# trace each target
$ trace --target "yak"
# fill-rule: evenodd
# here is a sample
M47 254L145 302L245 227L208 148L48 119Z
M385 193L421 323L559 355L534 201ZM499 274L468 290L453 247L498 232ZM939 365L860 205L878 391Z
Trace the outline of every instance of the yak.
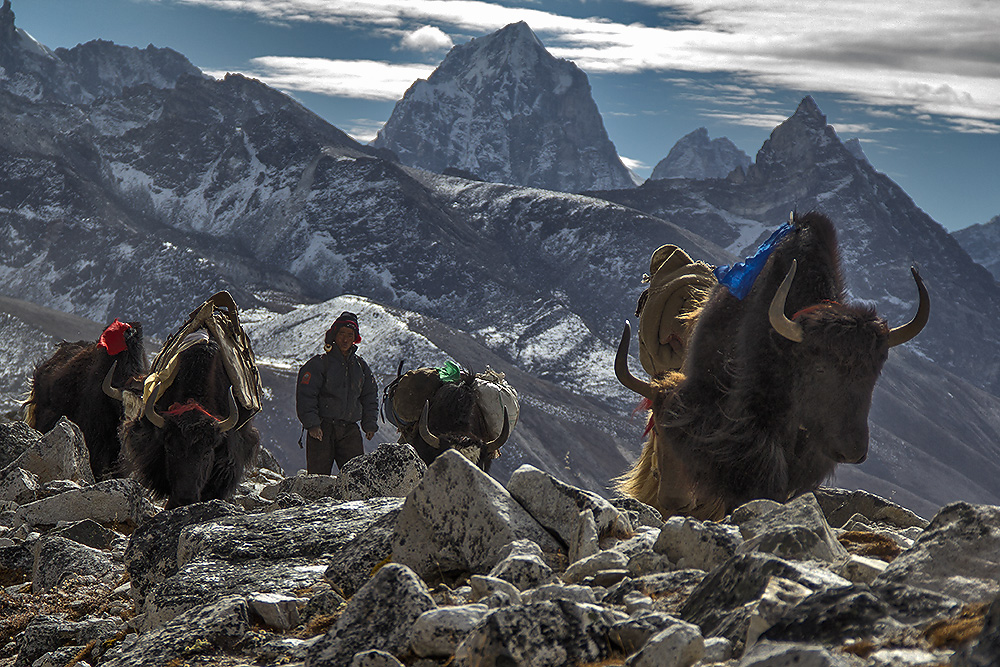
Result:
M89 452L90 466L97 480L124 473L119 466L120 446L119 429L123 416L123 404L110 398L100 389L106 378L112 385L120 387L147 374L148 363L143 344L142 326L137 322L122 323L116 319L102 334L98 341L61 342L53 355L35 368L31 384L31 392L25 404L25 421L36 430L46 432L52 429L60 417L64 416L79 426Z
M845 294L835 228L826 216L814 211L802 216L794 215L786 234L778 241L745 298L739 300L725 284L716 285L700 307L681 371L658 375L648 383L632 376L627 365L630 330L627 321L614 366L620 382L652 402L651 434L637 463L618 480L618 489L656 508L666 517L679 513L701 519L719 519L751 499L766 498L780 502L813 489L831 475L837 463L861 463L866 459L869 439L868 418L874 387L891 347L909 341L921 331L929 317L929 297L917 270L910 268L920 296L917 313L911 322L892 330L873 308L843 303Z
M167 499L166 509L213 499L227 499L231 497L247 469L254 461L260 446L260 434L252 424L252 414L236 401L219 344L202 331L194 335L198 340L178 353L169 366L176 368L174 379L164 388L164 382L148 380L141 413L123 424L122 437L127 461L134 477L158 499Z
M400 441L409 443L428 466L446 449L456 449L487 474L498 451L511 434L510 417L506 407L503 408L503 425L500 433L495 439L485 440L490 437L487 422L480 404L474 374L462 372L460 381L444 383L425 402L417 423L401 429Z

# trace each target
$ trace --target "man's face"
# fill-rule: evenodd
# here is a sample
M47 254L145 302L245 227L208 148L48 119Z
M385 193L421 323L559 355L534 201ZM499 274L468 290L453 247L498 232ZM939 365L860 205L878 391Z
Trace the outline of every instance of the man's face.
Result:
M335 337L335 341L336 345L341 352L345 354L349 351L354 344L354 341L356 337L355 331L349 327L343 326L339 328Z

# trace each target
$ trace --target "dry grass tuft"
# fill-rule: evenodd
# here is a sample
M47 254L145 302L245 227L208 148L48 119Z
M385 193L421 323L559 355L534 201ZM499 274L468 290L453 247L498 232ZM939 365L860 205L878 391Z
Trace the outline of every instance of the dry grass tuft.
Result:
M848 552L852 554L882 560L889 563L901 554L902 548L894 541L888 537L869 531L848 531L841 535L838 539Z
M966 606L958 617L933 623L925 629L923 635L933 648L945 648L954 649L966 644L977 638L982 632L985 622L985 616L989 606L989 603L979 603Z

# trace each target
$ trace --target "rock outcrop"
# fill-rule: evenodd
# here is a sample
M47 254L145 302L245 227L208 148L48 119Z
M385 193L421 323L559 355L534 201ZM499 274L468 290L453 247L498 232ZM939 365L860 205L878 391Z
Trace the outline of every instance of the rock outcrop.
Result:
M635 667L758 667L782 665L866 667L951 665L973 667L998 664L1000 627L1000 507L959 503L943 507L929 523L898 505L863 492L821 489L781 504L760 499L743 506L719 524L676 517L662 523L648 507L571 486L528 465L517 470L506 489L455 452L446 452L424 471L399 445L386 444L345 467L344 479L316 475L287 478L263 468L250 476L230 502L212 501L165 511L149 503L129 480L52 480L5 496L0 514L0 606L0 665L227 665L268 664L357 667L522 665L536 667L595 664ZM5 479L30 479L38 474L17 466L19 462L73 472L88 461L85 453L15 424L0 424L0 441L25 450L6 453Z

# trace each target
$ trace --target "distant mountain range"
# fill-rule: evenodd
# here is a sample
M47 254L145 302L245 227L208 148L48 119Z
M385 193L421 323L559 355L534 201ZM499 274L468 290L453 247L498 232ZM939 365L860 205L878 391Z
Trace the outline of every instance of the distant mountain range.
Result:
M671 149L666 157L656 164L650 176L650 180L673 178L705 179L714 178L725 178L735 169L747 170L752 160L726 137L710 139L707 129L702 127L681 138Z
M753 247L795 210L822 209L837 223L851 296L871 303L894 324L912 317L917 295L907 267L917 261L932 294L932 322L916 341L892 352L872 410L872 453L866 465L838 469L838 482L879 492L928 515L943 503L957 499L1000 504L999 363L996 358L1000 287L940 226L920 211L899 187L840 140L810 97L770 136L751 165L720 178L676 178L603 186L575 162L560 163L592 191L583 195L506 183L471 163L444 160L433 171L404 166L399 148L362 146L286 96L242 75L208 79L172 52L93 42L53 54L10 25L1 44L0 112L6 123L0 134L0 292L19 301L2 302L9 377L1 395L12 408L32 364L51 343L31 303L92 321L88 336L115 317L142 320L149 339L162 338L182 322L189 311L217 289L230 289L245 312L267 387L267 405L257 421L285 467L301 465L292 402L294 369L320 347L320 332L348 305L362 313L363 349L384 381L402 357L409 368L454 359L476 371L488 364L504 372L523 396L524 415L494 473L502 479L522 460L601 493L638 453L644 418L630 415L637 399L615 381L611 362L624 319L632 314L653 249L670 242L711 263L729 263ZM440 81L461 81L472 99L540 99L553 93L556 72L570 89L579 85L573 66L546 55L525 25L516 25L453 50ZM416 131L406 118L424 118L423 134L442 155L451 154L444 111L437 115L393 115L399 132ZM518 121L532 137L548 137L553 113L545 106ZM482 50L488 46L509 86L495 91L500 69L484 77ZM415 84L407 96L432 105L440 90ZM470 127L488 126L495 109L488 104ZM541 151L547 139L516 144ZM607 140L603 127L591 139L594 146ZM496 139L510 141L512 129L500 129Z

